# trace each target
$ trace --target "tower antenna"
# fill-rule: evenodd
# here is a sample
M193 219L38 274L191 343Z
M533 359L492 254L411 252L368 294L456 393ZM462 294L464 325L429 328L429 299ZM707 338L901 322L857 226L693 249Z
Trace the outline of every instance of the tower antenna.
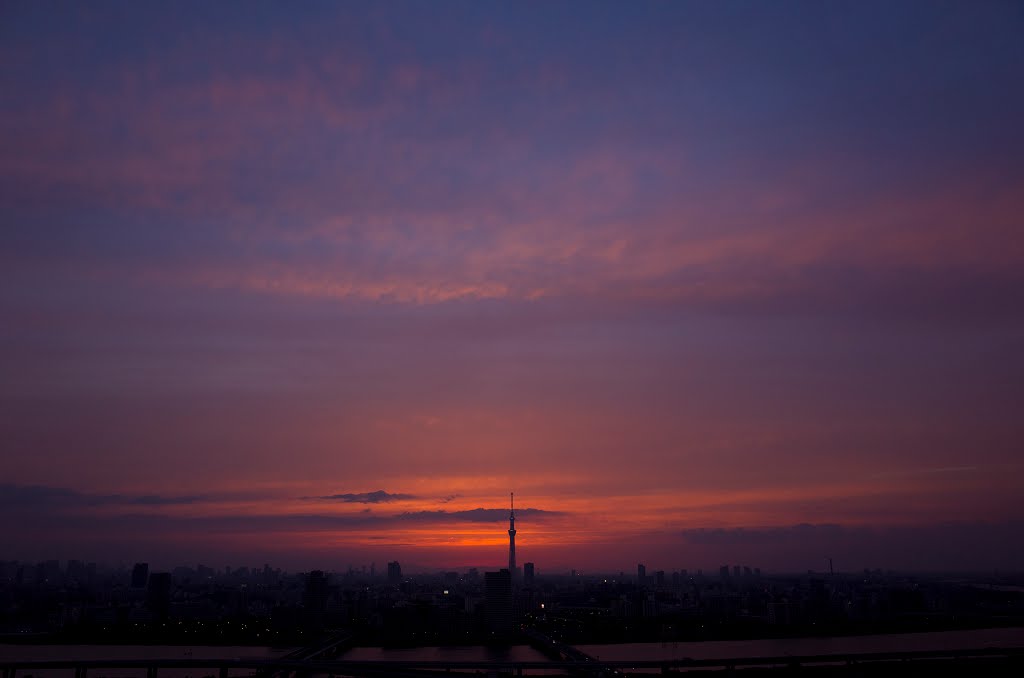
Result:
M510 506L509 527L508 531L509 539L509 563L508 568L513 582L516 580L516 567L515 538L516 532L515 525L514 502L514 492L510 492Z

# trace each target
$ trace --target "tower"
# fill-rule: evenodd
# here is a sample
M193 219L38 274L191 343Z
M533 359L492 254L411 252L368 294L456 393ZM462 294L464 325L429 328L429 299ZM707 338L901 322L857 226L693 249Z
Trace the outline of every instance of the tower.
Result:
M510 493L511 504L510 515L510 524L508 532L510 541L509 544L509 564L508 568L511 576L515 579L516 571L515 538L516 532L515 525L514 502L514 493Z

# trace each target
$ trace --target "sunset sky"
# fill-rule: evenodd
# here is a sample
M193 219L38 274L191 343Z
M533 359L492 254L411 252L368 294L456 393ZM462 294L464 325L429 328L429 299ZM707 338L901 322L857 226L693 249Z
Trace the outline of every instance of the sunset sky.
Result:
M0 15L0 558L257 565L333 569L398 559L406 570L506 563L508 492L516 491L519 562L535 561L539 571L711 568L731 562L775 570L894 568L1024 568L1024 5L1018 2L425 2L267 3L3 2Z

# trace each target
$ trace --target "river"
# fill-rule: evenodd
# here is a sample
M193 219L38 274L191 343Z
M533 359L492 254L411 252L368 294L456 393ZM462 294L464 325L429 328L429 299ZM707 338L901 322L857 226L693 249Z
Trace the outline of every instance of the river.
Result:
M1024 628L1000 628L992 629L877 635L720 641L615 644L605 645L576 645L578 649L599 659L610 661L654 660L690 658L695 659L712 659L779 656L926 651L960 649L975 649L987 647L1024 647Z
M0 644L0 661L69 660L122 660L207 659L212 660L235 659L270 659L288 654L293 648L278 648L251 646L184 646L120 645L34 645ZM102 669L88 674L110 678L145 678L145 669ZM215 674L213 670L162 669L159 673L160 678L198 678ZM73 670L20 670L17 678L71 678ZM249 671L232 671L231 676L249 675Z
M987 647L1024 647L1024 627L975 630L818 638L761 639L757 640L577 645L578 649L601 660L618 661L676 659L682 658L714 659L768 656L842 654L882 652L972 649ZM20 645L0 644L0 660L179 659L227 659L274 658L288 653L292 648L257 647L74 645ZM546 661L546 657L527 644L505 647L467 646L402 648L354 647L344 653L339 659L367 661L493 661L504 662L527 661ZM163 678L198 678L211 672L164 670L159 674ZM111 678L131 678L144 675L143 671L119 670L101 672ZM36 671L33 678L65 678L69 672Z

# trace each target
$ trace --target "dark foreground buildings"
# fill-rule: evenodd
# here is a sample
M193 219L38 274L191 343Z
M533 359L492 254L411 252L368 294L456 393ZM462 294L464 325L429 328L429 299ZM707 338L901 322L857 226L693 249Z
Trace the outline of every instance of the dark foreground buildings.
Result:
M485 572L485 610L488 631L497 636L509 636L513 630L513 604L512 581L511 572L507 569L502 569L496 572Z
M532 562L523 564L521 584L509 568L480 575L477 569L408 575L395 560L380 575L372 565L340 572L314 571L292 574L271 568L180 566L169 573L151 572L145 563L113 570L71 559L63 571L56 560L34 564L0 560L0 633L44 637L51 642L88 643L303 645L327 629L343 629L364 645L455 645L521 642L520 629L534 630L567 643L674 641L923 631L1024 625L1024 575L999 574L947 577L883 573L879 571L763 575L758 568L723 566L714 574L682 569L650 569L639 563L635 577L625 574L546 573L540 577ZM510 534L509 562L514 562L514 534ZM510 531L514 530L514 511L510 511Z

